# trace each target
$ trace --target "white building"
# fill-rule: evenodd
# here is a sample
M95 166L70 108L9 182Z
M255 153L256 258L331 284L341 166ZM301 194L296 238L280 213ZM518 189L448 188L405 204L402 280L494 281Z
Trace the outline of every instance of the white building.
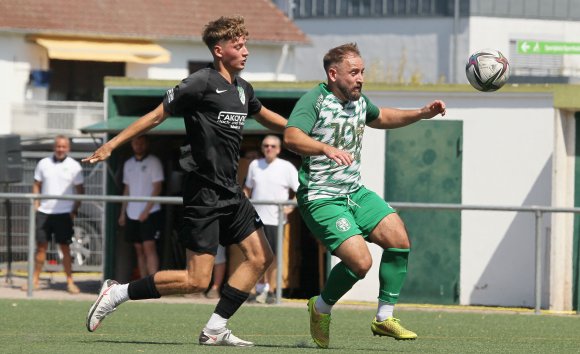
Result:
M312 46L298 49L297 76L299 80L325 79L321 61L312 58L321 58L329 48L348 42L357 42L367 63L367 80L379 82L400 83L466 83L464 72L465 64L470 54L477 50L491 48L499 50L510 59L512 74L510 82L543 83L557 83L580 82L580 0L274 0L312 40Z
M295 81L295 46L307 43L307 37L269 0L250 1L241 8L236 0L217 0L213 1L191 0L164 2L147 0L137 2L108 0L96 2L88 0L72 1L25 0L21 1L0 0L0 100L0 134L14 133L32 135L51 133L51 127L44 115L57 115L63 108L52 101L103 102L103 77L108 76L126 76L145 79L169 79L180 80L193 71L208 64L213 59L201 39L201 33L205 24L221 16L239 14L245 17L250 36L250 58L243 76L250 80ZM102 118L91 113L74 118L68 129L81 127ZM84 110L87 105L76 105ZM66 128L57 124L56 129Z

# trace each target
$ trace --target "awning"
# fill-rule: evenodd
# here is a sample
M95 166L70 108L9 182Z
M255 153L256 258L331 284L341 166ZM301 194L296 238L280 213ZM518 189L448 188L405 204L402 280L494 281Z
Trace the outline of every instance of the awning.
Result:
M114 117L105 121L81 128L81 133L104 133L117 134L139 118L132 117ZM173 117L168 117L164 122L150 131L151 134L168 135L185 135L185 126L183 118ZM245 122L243 132L245 134L266 134L270 132L267 128L263 126L254 119L248 118Z
M128 62L146 64L151 64L166 63L170 61L170 52L155 43L144 41L87 39L83 38L33 37L33 41L47 49L48 56L52 59L92 61L117 62Z

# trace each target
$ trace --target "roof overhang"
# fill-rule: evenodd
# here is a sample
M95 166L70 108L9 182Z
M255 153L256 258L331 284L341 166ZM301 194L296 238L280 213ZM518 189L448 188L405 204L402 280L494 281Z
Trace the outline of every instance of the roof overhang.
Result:
M92 134L98 133L117 134L138 119L134 117L113 117L101 122L81 128L81 132ZM159 125L150 131L149 134L162 135L185 135L185 124L183 118L173 117L169 117ZM248 118L245 122L243 130L243 134L266 134L271 131L263 126L254 119Z
M170 52L159 45L149 41L127 40L118 40L62 37L36 36L31 38L32 41L47 49L49 58L54 59L69 60L92 61L115 62L128 62L144 64L151 64L166 63L170 61Z

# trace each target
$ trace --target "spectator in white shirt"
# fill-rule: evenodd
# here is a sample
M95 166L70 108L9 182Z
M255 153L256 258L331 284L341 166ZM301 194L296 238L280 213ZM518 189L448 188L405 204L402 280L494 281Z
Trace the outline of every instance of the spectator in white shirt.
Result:
M37 245L33 278L33 288L38 290L40 274L44 265L49 241L53 239L59 244L63 257L62 261L67 280L67 291L72 294L77 294L81 291L74 282L72 276L72 261L70 247L74 233L73 225L74 219L77 215L80 205L80 201L45 199L35 200L36 216L36 237ZM38 162L34 172L34 181L31 193L47 195L59 195L84 194L82 168L79 162L68 156L70 149L70 141L68 137L60 135L55 138L53 148L53 156L44 158ZM24 285L23 290L28 289Z
M244 189L246 196L256 200L285 200L290 199L290 191L296 192L299 185L297 170L293 164L277 157L281 151L281 139L274 135L268 135L263 139L261 148L264 158L256 159L250 163ZM277 233L279 221L279 209L277 205L255 205L256 210L262 220L266 237L272 249L276 253L277 245ZM271 266L266 270L263 280L257 284L257 302L275 303L274 291L276 287L277 264L275 257ZM283 209L285 214L292 212L293 208L288 206Z
M125 240L133 244L136 252L137 263L141 278L152 275L159 270L159 260L156 242L160 239L161 231L160 219L161 213L159 204L151 202L123 202L118 222L120 226L125 226ZM164 179L162 164L158 158L148 153L148 139L143 135L132 139L131 144L134 156L125 162L123 170L124 196L160 196Z

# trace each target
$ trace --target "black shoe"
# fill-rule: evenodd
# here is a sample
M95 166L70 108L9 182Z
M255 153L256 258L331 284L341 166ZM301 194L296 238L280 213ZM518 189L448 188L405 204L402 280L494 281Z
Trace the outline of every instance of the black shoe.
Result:
M276 294L272 292L268 292L265 303L268 304L275 304L276 302Z
M258 295L254 294L250 294L247 300L245 301L248 303L256 303L256 296Z

